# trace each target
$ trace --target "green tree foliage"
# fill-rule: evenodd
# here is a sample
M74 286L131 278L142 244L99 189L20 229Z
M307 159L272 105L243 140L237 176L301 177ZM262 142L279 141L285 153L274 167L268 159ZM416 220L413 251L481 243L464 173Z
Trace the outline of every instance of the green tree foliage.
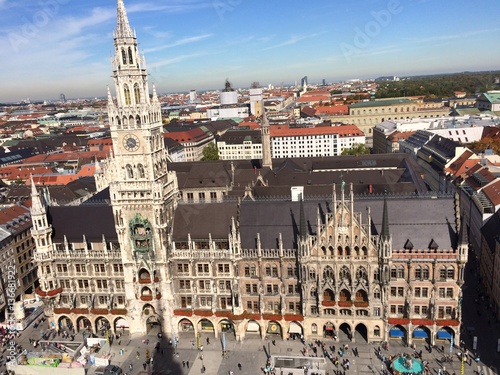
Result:
M202 161L215 160L219 160L218 148L217 148L216 144L212 143L211 143L205 147L204 148L202 153L203 153Z
M430 99L435 98L442 98L453 97L455 91L463 91L470 95L487 91L489 90L498 89L498 84L495 84L495 78L500 77L500 71L494 72L470 72L442 75L408 77L404 78L399 81L383 82L379 82L379 86L376 93L376 98L386 98L406 96L423 96Z
M349 149L345 149L343 150L341 155L352 155L357 156L359 155L370 154L370 149L363 144L355 144Z
M486 137L478 141L471 144L470 144L469 148L478 152L483 152L487 149L492 149L493 151L496 155L500 155L500 140L491 138L492 137Z

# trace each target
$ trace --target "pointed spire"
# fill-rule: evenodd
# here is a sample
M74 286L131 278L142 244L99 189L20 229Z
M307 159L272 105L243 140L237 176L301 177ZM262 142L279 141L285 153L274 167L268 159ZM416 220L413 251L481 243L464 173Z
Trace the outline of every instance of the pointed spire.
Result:
M389 225L388 212L387 203L387 199L385 196L384 198L383 215L382 228L380 236L382 240L387 240L390 238Z
M39 194L36 188L33 178L34 177L30 174L31 193L32 201L31 213L36 214L44 213L45 211Z
M123 0L117 0L117 28L115 34L115 38L135 37L131 29L126 11Z
M300 200L300 219L299 236L301 240L304 240L305 239L307 234L306 229L306 223L304 209L303 200L303 196L301 193Z
M114 102L113 104L113 99L111 94L109 86L107 86L107 91L108 107L111 106L113 106Z
M158 99L156 88L155 84L153 82L152 87L153 93L152 98L152 102L154 103L158 103L159 100Z

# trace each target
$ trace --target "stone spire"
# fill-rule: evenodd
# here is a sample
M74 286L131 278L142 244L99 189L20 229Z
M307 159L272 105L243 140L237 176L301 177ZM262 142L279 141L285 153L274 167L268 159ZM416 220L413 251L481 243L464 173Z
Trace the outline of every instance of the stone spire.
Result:
M129 38L135 37L130 26L127 15L123 0L117 0L117 26L115 34L115 38L124 38L131 37Z
M32 215L41 214L45 214L45 209L39 194L36 188L32 175L30 175L31 193L32 201L32 205L31 209Z
M261 130L262 152L262 167L268 167L272 169L271 144L270 133L270 127L265 110L263 99L262 101L262 119Z
M304 240L305 239L307 234L306 225L305 214L304 212L303 197L301 193L300 200L300 217L299 236L301 240Z
M382 225L381 232L380 236L382 240L389 240L390 238L389 225L388 212L387 203L387 199L385 196L384 200L383 213Z

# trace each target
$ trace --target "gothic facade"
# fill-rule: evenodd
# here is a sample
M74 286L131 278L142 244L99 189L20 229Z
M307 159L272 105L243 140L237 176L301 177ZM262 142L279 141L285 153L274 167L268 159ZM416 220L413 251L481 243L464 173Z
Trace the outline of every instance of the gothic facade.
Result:
M130 28L122 0L118 0L118 25L114 35L115 55L112 61L116 98L108 91L108 113L115 155L96 171L96 182L103 190L89 201L77 206L49 207L32 183L32 232L36 245L35 260L40 271L40 287L36 292L45 300L46 314L54 326L72 325L78 329L89 328L95 331L108 324L115 330L126 328L132 333L144 334L153 323L170 335L196 335L201 332L212 333L217 337L224 332L241 341L251 335L263 338L271 334L284 338L296 334L311 338L346 336L353 340L357 333L369 341L382 341L402 336L409 342L418 338L459 340L461 288L467 255L467 239L461 234L454 197L381 195L355 195L354 191L366 182L346 185L342 176L337 185L331 183L332 159L321 159L328 167L299 174L298 165L286 162L273 167L270 155L269 126L265 120L262 137L267 149L258 177L254 166L225 173L223 164L194 163L190 173L185 173L186 165L178 167L177 174L167 162L167 155L162 138L161 109L154 87L150 98L144 58L138 54L136 37ZM357 160L357 166L345 172L347 177L356 175L355 168L368 180L381 179L380 187L394 178L394 187L418 192L422 183L410 167L401 168L401 159L389 167L386 160ZM280 192L301 191L284 199L269 199L271 190ZM330 192L321 196L310 193L326 186ZM306 179L303 188L295 186L300 177ZM322 176L330 182L314 182ZM370 183L367 188L370 194L375 187ZM287 179L279 177L287 170Z

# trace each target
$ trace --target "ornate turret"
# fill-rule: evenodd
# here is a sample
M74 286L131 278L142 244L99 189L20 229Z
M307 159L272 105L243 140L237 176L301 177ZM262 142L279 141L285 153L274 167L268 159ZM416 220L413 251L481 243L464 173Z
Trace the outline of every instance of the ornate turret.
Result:
M262 114L263 112L262 119L261 129L262 147L262 166L265 167L272 168L271 144L270 133L270 125L265 110L264 103L262 100Z

